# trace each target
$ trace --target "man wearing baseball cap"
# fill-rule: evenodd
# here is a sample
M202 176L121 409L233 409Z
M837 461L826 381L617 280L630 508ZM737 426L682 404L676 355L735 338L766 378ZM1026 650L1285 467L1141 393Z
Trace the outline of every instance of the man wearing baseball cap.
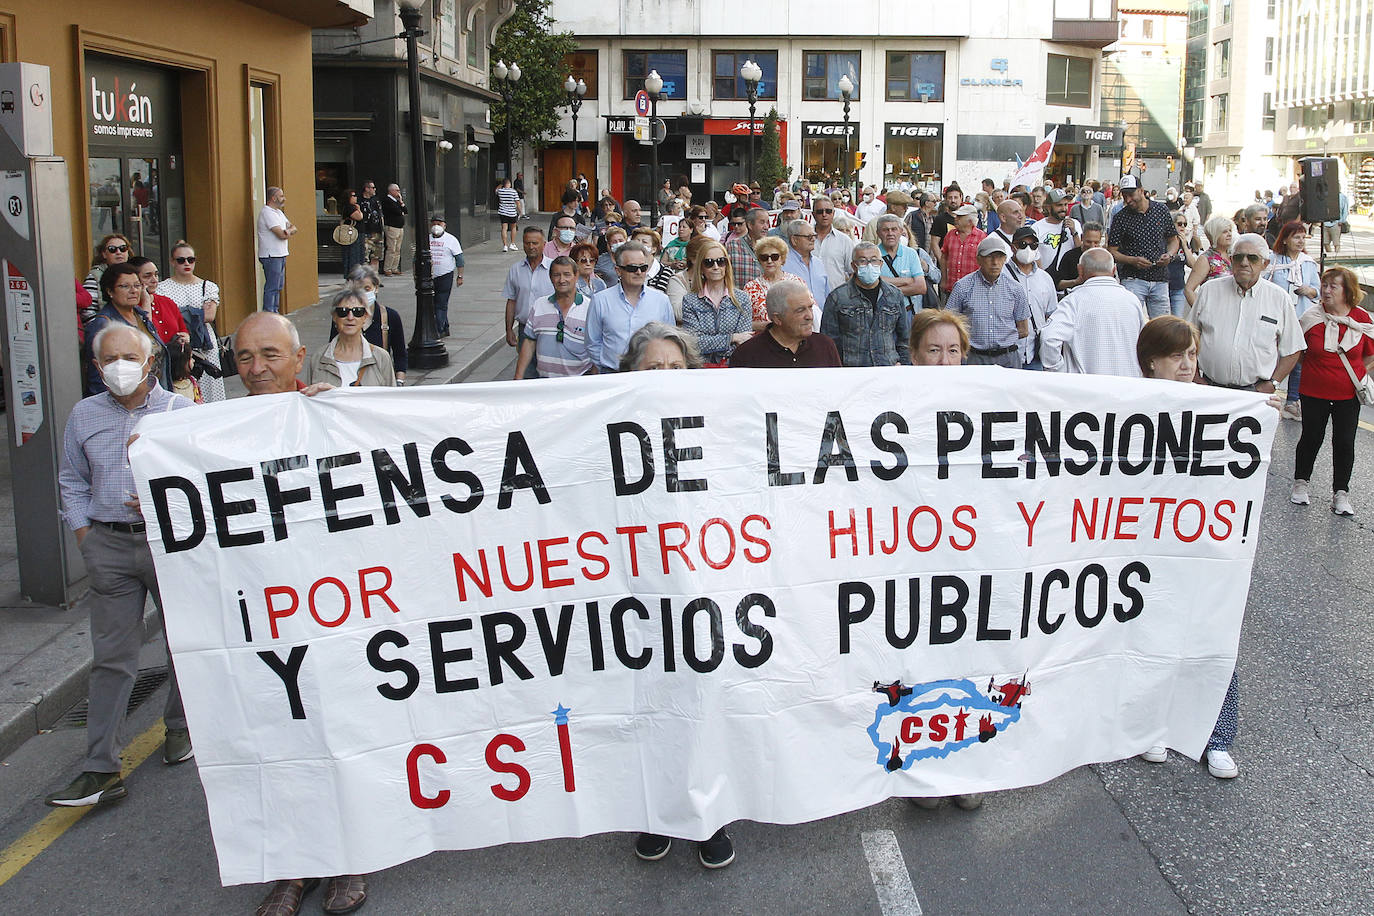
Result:
M1041 267L1052 275L1056 274L1061 259L1079 244L1080 228L1076 221L1067 216L1070 199L1062 190L1056 188L1048 191L1046 198L1047 215L1031 225L1039 242L1039 256Z
M776 225L766 234L788 241L786 233L786 226L788 222L801 218L801 207L799 201L789 194L781 203Z
M1023 286L1003 270L1011 250L999 235L985 237L976 247L977 269L955 284L945 307L964 316L969 320L971 346L966 361L970 365L994 365L1009 368L1020 368L1022 363L1017 343L1030 334L1030 313L1027 295Z
M1107 247L1117 262L1121 284L1140 300L1150 318L1170 314L1168 282L1168 265L1179 249L1180 240L1167 205L1162 202L1151 201L1134 176L1126 175L1120 185L1125 205L1112 219L1109 230Z

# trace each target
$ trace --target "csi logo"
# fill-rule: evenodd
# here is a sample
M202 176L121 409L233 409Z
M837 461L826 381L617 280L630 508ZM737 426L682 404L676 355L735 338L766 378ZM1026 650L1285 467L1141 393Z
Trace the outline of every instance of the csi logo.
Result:
M914 126L901 126L893 125L889 127L889 134L893 137L937 137L939 134L939 127L934 125Z

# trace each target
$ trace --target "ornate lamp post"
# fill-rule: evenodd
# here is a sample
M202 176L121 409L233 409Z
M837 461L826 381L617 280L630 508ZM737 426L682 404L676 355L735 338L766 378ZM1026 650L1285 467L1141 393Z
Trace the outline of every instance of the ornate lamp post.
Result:
M503 60L498 60L492 71L496 84L497 90L502 97L505 114L507 141L508 163L508 176L513 180L515 175L513 167L513 132L511 126L511 95L521 76L521 70L516 62L512 62L508 67Z
M760 66L752 60L746 60L741 69L741 75L745 82L749 107L749 129L747 182L752 183L755 178L755 111L758 98L758 87L763 75Z
M845 155L850 168L854 171L855 190L854 199L856 203L861 199L859 171L853 155L853 146L849 123L850 119L850 108L854 85L848 74L843 74L837 84L843 100L843 119L845 126Z
M573 181L579 181L577 168L577 127L578 113L587 91L586 82L580 79L576 80L570 74L564 82L563 87L567 94L572 120L572 145L571 168Z
M658 222L658 185L659 161L656 128L657 123L656 106L663 88L663 80L656 70L651 70L650 74L644 81L644 87L649 96L651 105L650 122L650 135L652 151L652 171L650 195L651 203L651 226L656 226Z
M408 346L408 360L412 367L425 370L443 367L449 363L447 351L438 338L431 256L428 240L427 185L421 119L421 96L417 39L426 33L420 28L422 0L398 0L398 12L406 39L412 169L411 210L414 225L415 255L416 320L413 334Z

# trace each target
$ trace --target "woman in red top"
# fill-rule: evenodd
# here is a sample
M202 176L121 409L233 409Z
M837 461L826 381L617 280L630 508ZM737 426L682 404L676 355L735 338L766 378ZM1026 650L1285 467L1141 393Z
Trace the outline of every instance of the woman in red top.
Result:
M1305 505L1310 502L1309 480L1330 418L1332 426L1334 514L1353 517L1355 513L1348 492L1354 461L1355 440L1361 406L1350 373L1358 380L1374 369L1374 322L1369 313L1357 306L1363 295L1355 274L1346 267L1328 268L1321 278L1320 309L1310 308L1299 317L1306 344L1300 390L1302 417L1302 433L1296 449L1295 478L1290 498L1294 504ZM1337 353L1345 353L1345 362Z
M138 276L145 289L139 307L149 318L161 341L165 344L178 334L188 341L190 337L188 328L178 306L170 298L154 294L159 282L159 273L157 265L150 259L142 257L132 257L128 262L138 270Z

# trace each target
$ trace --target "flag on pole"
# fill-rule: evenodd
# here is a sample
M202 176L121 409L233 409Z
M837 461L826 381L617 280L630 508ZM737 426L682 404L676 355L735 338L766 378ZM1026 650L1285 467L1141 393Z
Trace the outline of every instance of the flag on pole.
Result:
M1021 184L1029 188L1039 184L1053 148L1057 133L1057 127L1049 132L1036 147L1033 153L1024 163L1020 164L1010 180L1010 187L1014 188Z

